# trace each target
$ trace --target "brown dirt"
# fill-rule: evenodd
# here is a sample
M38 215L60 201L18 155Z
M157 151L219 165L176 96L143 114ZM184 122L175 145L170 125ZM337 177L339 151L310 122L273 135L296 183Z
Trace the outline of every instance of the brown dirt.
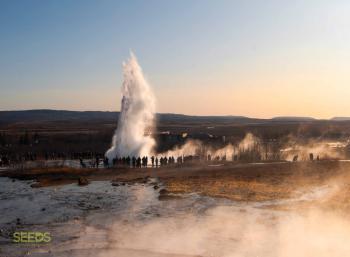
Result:
M334 161L321 161L319 162L281 163L253 164L228 164L221 166L211 166L200 164L193 166L140 169L80 169L66 168L32 169L28 170L4 172L0 175L21 179L33 179L37 182L33 186L48 186L69 183L77 183L80 176L90 180L107 180L131 183L139 182L144 184L146 177L158 177L170 193L189 193L193 192L214 197L222 197L238 201L260 201L291 198L296 191L307 190L321 185L334 184L340 185L338 192L323 201L321 206L350 210L350 163Z

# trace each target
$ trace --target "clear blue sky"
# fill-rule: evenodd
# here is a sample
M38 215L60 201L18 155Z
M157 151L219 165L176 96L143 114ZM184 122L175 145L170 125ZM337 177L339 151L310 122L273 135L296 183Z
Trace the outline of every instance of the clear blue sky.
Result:
M121 62L128 57L130 48L134 51L156 93L159 112L167 112L191 114L220 114L266 117L281 115L299 115L325 118L338 115L350 116L350 72L350 1L233 1L196 0L156 1L80 1L76 0L36 1L0 0L0 110L46 108L80 110L119 110L120 88L122 80Z

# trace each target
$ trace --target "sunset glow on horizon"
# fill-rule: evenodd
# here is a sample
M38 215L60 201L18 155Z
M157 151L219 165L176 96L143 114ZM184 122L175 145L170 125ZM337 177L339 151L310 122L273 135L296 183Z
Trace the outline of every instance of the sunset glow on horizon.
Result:
M261 118L280 116L305 116L326 119L338 116L350 116L350 57L350 1L339 1L191 1L44 1L1 1L0 6L0 89L1 93L0 110L49 109L120 111L120 90L122 82L122 62L128 57L130 49L134 51L155 93L157 101L157 113L179 113L193 115L237 115Z

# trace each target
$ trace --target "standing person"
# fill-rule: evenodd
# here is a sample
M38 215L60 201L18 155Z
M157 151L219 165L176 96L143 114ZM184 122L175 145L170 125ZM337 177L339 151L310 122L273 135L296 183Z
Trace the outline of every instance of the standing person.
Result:
M130 167L130 158L128 155L125 160L126 162L127 167Z
M153 168L154 167L154 163L155 159L153 155L151 158L151 163Z
M132 167L135 168L136 166L136 159L134 155L132 158Z
M138 157L137 160L137 167L140 168L141 168L141 157Z
M81 168L85 168L86 167L85 163L84 163L82 158L78 159L80 160L80 164Z
M314 160L314 156L313 153L310 153L309 156L310 161L313 161Z
M155 160L156 168L158 167L158 158L156 156Z
M100 157L96 156L96 168L100 167L99 166L99 158Z
M109 161L108 157L105 157L104 162L104 168L109 168Z

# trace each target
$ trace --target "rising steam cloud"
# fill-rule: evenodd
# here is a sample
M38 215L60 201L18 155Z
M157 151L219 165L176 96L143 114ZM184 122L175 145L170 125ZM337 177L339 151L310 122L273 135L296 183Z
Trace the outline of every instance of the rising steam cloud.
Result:
M111 147L105 154L110 161L117 156L119 157L130 156L149 156L153 150L155 142L151 135L151 131L154 125L155 102L155 98L150 86L144 77L142 70L135 56L132 52L129 60L125 63L123 63L123 77L121 111L118 123L118 127L114 134Z
M239 150L242 151L246 151L253 148L255 144L259 143L260 139L251 133L247 133L243 139L236 145L233 145L230 143L219 149L215 149L209 145L205 145L202 141L190 139L186 141L184 145L180 146L176 146L170 150L160 154L160 155L165 156L176 156L197 155L204 154L205 156L210 155L213 157L219 157L221 158L225 156L230 160L234 154Z
M281 151L281 157L286 160L292 160L295 155L298 155L299 160L309 160L309 154L312 153L316 159L317 156L322 159L346 159L346 151L345 151L349 144L349 141L335 141L323 139L322 138L318 139L310 139L306 141L299 142L302 141L292 135L288 136L288 140L280 151Z

